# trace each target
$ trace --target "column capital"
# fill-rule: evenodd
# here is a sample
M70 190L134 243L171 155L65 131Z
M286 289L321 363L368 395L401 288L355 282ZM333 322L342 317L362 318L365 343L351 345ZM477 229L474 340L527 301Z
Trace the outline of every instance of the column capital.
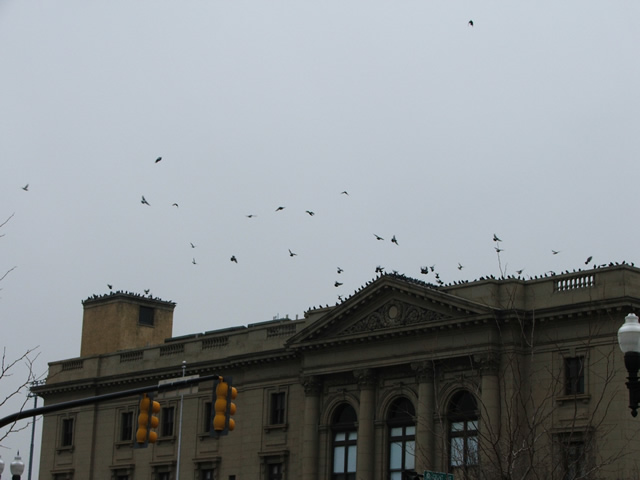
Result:
M304 388L305 396L317 396L321 394L322 388L322 380L319 376L311 375L304 375L300 377L300 382Z
M487 375L498 375L499 371L500 363L500 357L498 353L494 352L486 352L488 353L478 354L474 355L474 359L480 366L480 373L482 376Z
M357 380L360 389L370 388L374 387L377 379L375 371L372 369L358 369L353 371L353 373Z
M433 382L435 377L435 366L434 362L430 361L422 361L420 362L414 362L410 364L411 369L415 372L416 379L419 383L426 382Z

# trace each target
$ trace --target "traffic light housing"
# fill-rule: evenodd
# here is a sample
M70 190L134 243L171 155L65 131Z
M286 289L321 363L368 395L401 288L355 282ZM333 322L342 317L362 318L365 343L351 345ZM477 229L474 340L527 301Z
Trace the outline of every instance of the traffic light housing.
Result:
M136 433L136 441L134 446L137 448L146 448L149 443L154 443L157 441L158 435L153 429L157 428L159 424L159 420L157 416L161 408L159 402L153 400L153 394L148 394L144 393L141 397L139 405L138 426Z
M231 400L235 400L237 396L237 389L232 386L232 377L219 377L214 382L213 395L214 408L212 410L212 424L211 435L218 437L227 434L235 429L235 421L232 417L236 412L236 404Z

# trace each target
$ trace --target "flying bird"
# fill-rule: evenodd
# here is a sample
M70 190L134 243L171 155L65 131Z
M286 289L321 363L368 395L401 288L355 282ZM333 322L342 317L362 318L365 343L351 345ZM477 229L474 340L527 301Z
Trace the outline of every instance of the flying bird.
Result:
M257 216L253 214L249 214L245 216L248 218L252 218Z
M552 250L552 254L554 255L558 255L556 254L560 253L560 251Z
M25 191L28 191L29 184L27 184L23 187L21 188Z
M493 234L493 241L496 242L501 242L501 239L499 237L498 238L496 234Z
M497 253L499 253L503 251L505 250L498 247L494 247Z
M432 272L434 271L435 265L436 264L433 265L429 267Z
M236 258L233 254L230 259L231 262L238 263Z
M192 248L196 248L196 246L192 243L190 242L191 249Z
M462 270L464 267L461 263L458 263L458 270Z
M338 287L342 285L343 284L337 281L334 283L335 288L336 287Z
M339 267L337 267L337 273L340 274L343 272L343 269Z
M429 268L427 267L420 267L420 270L421 274L428 274L429 272Z
M523 273L524 269L519 269L521 270L517 270L516 272L519 276L520 275Z
M397 245L399 245L397 240L395 236L394 234L391 240L391 242Z
M288 249L290 257L296 256L297 254L293 252L289 249L289 251Z
M113 286L111 284L107 284L107 285L110 291L111 289L112 291Z
M145 198L143 194L141 200L141 203L146 205L150 205Z
M144 292L144 293L148 295L150 291L149 289L145 289Z
M384 273L384 268L385 267L377 266L375 270L376 273Z
M178 207L180 206L176 203L173 203L172 206Z
M314 216L316 214L312 211L308 210L306 210L306 213L310 215L310 216Z
M276 210L276 212L279 211L283 210L285 207L281 206L279 206Z
M197 264L195 260L195 258L192 259L192 264L196 265Z
M468 25L472 27L474 26L474 24L473 20L469 20Z
M345 190L346 191L342 191L341 194L349 196L348 192Z
M591 262L592 258L592 256L590 256L586 259L585 264L585 265L589 264Z
M375 238L378 240L383 240L385 239L381 237L374 233Z
M159 163L162 159L162 158L160 155L155 161L155 163Z

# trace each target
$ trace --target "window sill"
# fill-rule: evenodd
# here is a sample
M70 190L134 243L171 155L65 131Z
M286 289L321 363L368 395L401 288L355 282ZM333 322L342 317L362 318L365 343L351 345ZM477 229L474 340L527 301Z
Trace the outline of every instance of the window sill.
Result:
M276 431L278 430L283 431L287 431L288 427L288 424L284 423L286 424L280 424L268 425L264 426L264 431L265 433L269 433L272 431Z
M74 449L74 446L72 445L70 446L65 446L57 447L55 452L59 454L64 452L73 453Z
M558 405L562 405L567 402L580 402L586 404L590 402L591 396L590 394L583 393L579 394L575 394L556 396L556 402Z

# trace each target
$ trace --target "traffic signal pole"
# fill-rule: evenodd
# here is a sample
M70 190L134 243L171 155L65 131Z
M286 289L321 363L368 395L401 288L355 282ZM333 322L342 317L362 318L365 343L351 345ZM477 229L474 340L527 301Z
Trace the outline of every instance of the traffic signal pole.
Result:
M189 385L195 384L206 381L219 379L220 375L211 375L207 376L176 380L172 382L148 386L79 399L69 401L21 411L0 419L0 428L13 423L21 419L47 414L53 412L64 410L95 403L156 391L160 392L175 389L179 389Z

